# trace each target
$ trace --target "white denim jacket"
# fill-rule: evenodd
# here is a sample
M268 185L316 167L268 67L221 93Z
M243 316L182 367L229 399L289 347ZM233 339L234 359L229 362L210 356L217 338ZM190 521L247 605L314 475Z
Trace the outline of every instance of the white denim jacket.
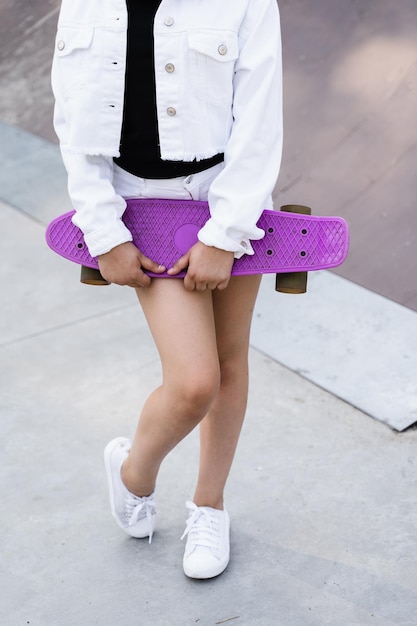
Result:
M265 233L255 225L271 194L279 172L282 148L282 73L280 24L277 0L162 0L154 20L155 62L158 129L162 159L169 160L198 160L225 152L224 168L212 184L209 199L211 217L198 234L204 244L235 252L235 257L253 253L249 240L261 239ZM113 188L113 157L119 155L123 111L127 31L127 10L125 0L63 0L59 17L52 71L52 84L55 97L54 123L68 175L69 194L76 212L74 221L82 230L91 255L97 256L132 238L121 220L126 204Z

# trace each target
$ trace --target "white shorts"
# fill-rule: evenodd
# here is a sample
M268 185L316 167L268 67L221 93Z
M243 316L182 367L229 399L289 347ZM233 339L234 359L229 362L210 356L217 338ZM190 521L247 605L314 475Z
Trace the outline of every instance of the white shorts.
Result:
M220 163L206 170L183 177L179 177L170 179L146 179L138 177L122 169L114 163L114 168L113 185L116 192L124 198L148 198L200 200L207 201L209 189L213 181L222 170L225 164Z

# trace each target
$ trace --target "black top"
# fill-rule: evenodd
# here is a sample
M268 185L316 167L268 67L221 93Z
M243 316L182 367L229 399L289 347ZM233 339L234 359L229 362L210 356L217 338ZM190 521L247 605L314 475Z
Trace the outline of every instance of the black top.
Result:
M120 157L114 159L115 163L132 174L143 178L160 179L185 176L207 169L223 160L223 153L207 159L189 162L181 161L166 161L161 159L158 131L156 104L156 88L155 83L153 27L155 15L161 0L127 0L128 17L127 48L127 59L125 85L124 110L121 136Z

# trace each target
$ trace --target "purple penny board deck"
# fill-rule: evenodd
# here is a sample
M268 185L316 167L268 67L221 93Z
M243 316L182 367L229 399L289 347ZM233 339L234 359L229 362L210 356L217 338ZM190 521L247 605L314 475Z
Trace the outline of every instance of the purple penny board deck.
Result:
M277 273L302 272L332 268L342 264L347 255L349 242L348 226L341 217L322 217L275 211L264 210L257 224L266 233L262 240L252 241L254 256L245 255L234 263L232 274L239 275L262 273ZM197 240L197 233L209 218L209 210L207 202L186 200L132 199L127 201L127 207L122 219L132 234L134 243L145 255L169 269ZM46 239L49 246L60 255L78 264L98 269L97 259L91 257L85 244L82 232L71 221L73 211L54 219L47 228ZM159 277L168 275L158 273ZM184 276L183 272L176 277Z

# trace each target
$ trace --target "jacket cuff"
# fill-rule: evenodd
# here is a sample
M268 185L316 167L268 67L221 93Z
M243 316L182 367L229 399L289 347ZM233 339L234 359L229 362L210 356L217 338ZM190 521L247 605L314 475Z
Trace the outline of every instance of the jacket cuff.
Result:
M96 231L84 235L84 239L90 254L93 258L106 253L117 246L133 240L132 235L125 225L122 220L115 220L115 221Z
M253 255L254 251L249 238L242 236L234 238L230 237L210 219L200 231L199 230L198 237L199 241L208 246L214 247L228 251L234 252L235 259L239 259L244 255ZM256 239L261 239L264 235L264 231L257 228Z

